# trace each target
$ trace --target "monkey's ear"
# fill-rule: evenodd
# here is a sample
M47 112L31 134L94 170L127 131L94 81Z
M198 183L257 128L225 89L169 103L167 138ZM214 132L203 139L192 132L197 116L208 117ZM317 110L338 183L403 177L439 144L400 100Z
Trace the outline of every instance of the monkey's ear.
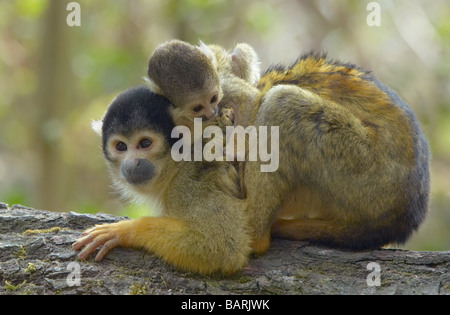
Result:
M245 80L254 85L259 81L260 77L260 63L257 55L254 49L249 45L245 43L238 43L232 53L232 69L234 74L239 77Z
M165 96L162 90L157 83L150 78L144 76L143 78L144 80L148 85L150 89L151 90L155 93L161 95L161 96Z
M200 40L198 46L195 46L209 59L210 59L214 67L218 66L217 65L217 60L215 55L211 49L210 47Z
M102 129L103 121L101 120L93 120L91 123L91 127L98 135L102 136Z

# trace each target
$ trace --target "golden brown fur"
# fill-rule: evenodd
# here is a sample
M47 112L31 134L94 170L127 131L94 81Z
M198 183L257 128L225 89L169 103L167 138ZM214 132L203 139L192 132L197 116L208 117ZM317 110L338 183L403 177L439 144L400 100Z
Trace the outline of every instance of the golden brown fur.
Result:
M267 250L270 230L273 223L272 232L274 236L310 241L354 249L378 247L392 242L403 243L423 220L428 208L429 182L429 151L427 142L412 111L398 95L383 85L369 73L354 66L330 61L322 56L308 55L298 59L294 65L286 69L279 67L269 70L258 83L261 94L255 93L250 109L244 107L238 109L238 116L244 117L243 121L254 125L280 126L280 167L276 173L258 173L260 162L246 162L243 181L249 206L248 211L254 230L256 252ZM282 219L285 214L289 214L287 219Z

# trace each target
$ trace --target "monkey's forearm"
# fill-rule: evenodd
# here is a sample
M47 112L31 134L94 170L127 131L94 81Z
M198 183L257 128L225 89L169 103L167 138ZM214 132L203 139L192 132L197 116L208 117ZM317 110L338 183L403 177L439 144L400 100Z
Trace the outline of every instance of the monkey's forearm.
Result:
M119 246L124 247L143 248L155 254L161 258L181 269L201 273L211 273L219 271L230 273L237 271L245 265L247 260L247 254L243 248L234 253L229 250L227 257L221 253L214 254L214 240L192 229L180 219L167 217L144 217L139 219L97 226L89 230L73 246L74 250L78 250L85 246L79 255L80 259L85 259L99 247L103 245L101 249L96 256L96 261L100 261L112 249Z

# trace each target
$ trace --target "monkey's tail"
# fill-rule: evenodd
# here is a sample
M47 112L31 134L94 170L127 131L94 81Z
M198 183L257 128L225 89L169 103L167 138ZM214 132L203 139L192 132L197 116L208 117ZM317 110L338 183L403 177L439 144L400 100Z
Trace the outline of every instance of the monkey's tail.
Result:
M400 244L405 242L413 231L410 227L406 226L402 223L393 224L387 225L374 224L370 222L346 223L331 220L311 219L304 219L286 220L280 219L275 222L272 227L272 237L295 240L308 241L314 244L329 246L336 248L355 250L374 249L392 243Z

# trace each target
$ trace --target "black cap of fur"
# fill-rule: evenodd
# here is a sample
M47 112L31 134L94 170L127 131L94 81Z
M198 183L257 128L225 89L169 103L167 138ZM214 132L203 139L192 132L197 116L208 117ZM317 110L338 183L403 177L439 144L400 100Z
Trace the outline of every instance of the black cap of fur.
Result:
M128 89L117 96L109 107L103 119L102 134L103 149L105 154L106 143L111 135L116 134L120 134L125 136L129 136L140 130L151 130L160 133L166 137L168 143L172 145L176 139L171 139L171 132L175 125L170 114L171 102L163 96L158 95L153 92L146 86L141 86Z

